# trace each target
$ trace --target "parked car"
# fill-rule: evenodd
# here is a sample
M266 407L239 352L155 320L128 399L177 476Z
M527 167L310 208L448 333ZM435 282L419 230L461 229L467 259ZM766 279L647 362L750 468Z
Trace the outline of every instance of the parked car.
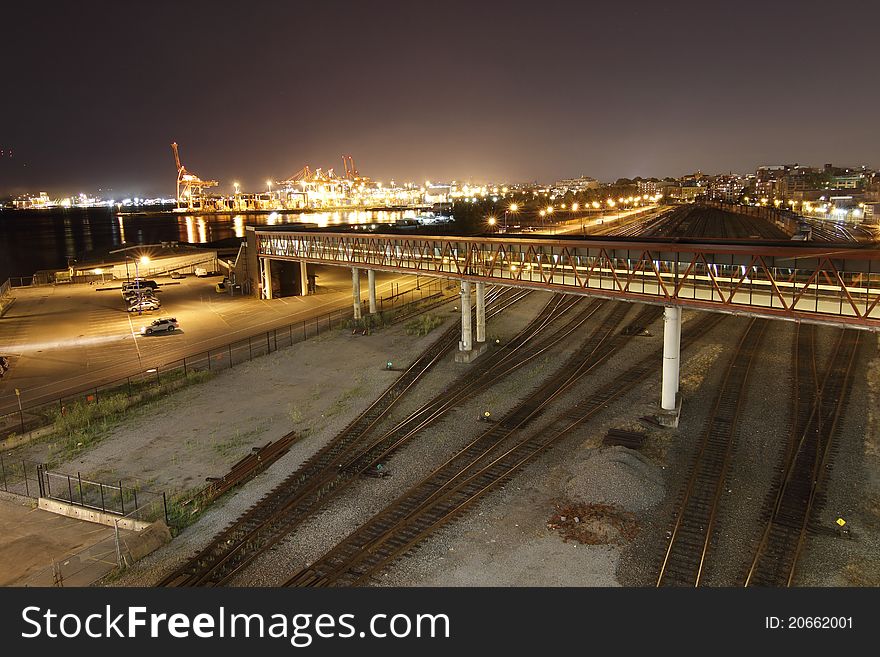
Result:
M138 291L136 290L129 290L123 293L123 299L130 303L139 299L157 299L150 288L144 288Z
M206 268L202 267L197 267L194 269L194 273L196 277L207 277L208 275L208 271Z
M160 286L156 281L148 279L133 279L122 284L122 290L131 289L136 289L137 287L144 288L149 288L156 289Z
M140 302L136 301L128 308L128 312L140 312L157 310L161 307L161 303L156 299L149 298L151 299L142 299Z
M173 279L182 279L186 277L186 275L187 274L176 271L172 271L170 274L170 278Z
M169 318L164 318L156 319L148 325L141 328L140 333L143 335L151 335L155 333L163 332L170 333L180 327L176 319L176 318L171 317Z

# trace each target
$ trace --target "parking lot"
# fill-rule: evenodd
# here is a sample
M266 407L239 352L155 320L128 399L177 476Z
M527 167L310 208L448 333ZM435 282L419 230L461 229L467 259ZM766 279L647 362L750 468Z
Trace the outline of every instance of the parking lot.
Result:
M14 388L20 389L24 405L52 400L65 391L104 383L149 369L256 333L321 315L351 304L351 270L331 267L316 267L318 293L307 297L290 297L266 300L217 293L215 287L222 277L197 278L190 276L181 280L159 277L157 295L163 306L157 311L141 314L128 312L121 294L121 281L103 284L67 284L16 289L16 303L0 320L0 355L9 356L10 368L0 382L0 413L18 408ZM376 294L389 297L392 289L403 289L416 285L411 278L378 273ZM141 327L160 317L176 317L181 328L173 332L146 336L140 334Z

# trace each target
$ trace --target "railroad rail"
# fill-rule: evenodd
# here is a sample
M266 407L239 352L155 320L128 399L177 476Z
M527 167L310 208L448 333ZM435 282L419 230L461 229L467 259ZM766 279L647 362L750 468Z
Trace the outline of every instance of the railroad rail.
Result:
M814 391L809 404L800 402L796 405L793 425L796 429L795 438L787 451L781 470L769 499L767 518L752 561L744 582L745 586L791 586L795 576L797 564L813 519L823 504L822 488L829 471L839 428L839 421L845 410L852 384L853 371L861 336L859 332L845 330L840 332L820 387ZM800 365L799 370L809 369L809 362Z
M752 320L736 346L725 372L724 378L703 432L698 452L691 467L691 473L679 504L657 580L657 586L699 586L704 572L716 522L718 509L737 435L737 426L742 402L746 395L752 365L760 347L768 322L761 320Z
M605 321L595 328L586 341L549 377L536 389L466 447L438 468L433 474L391 507L369 521L330 553L309 568L309 572L288 582L288 585L303 583L309 584L338 573L342 567L349 568L354 564L360 564L359 573L363 567L362 561L366 556L364 545L386 537L387 528L408 517L413 509L433 500L436 491L445 489L450 483L466 477L471 469L501 444L520 431L581 376L611 355L608 349L600 349L606 343L629 310L625 304L616 304ZM371 551L371 559L388 556L383 552ZM437 513L424 516L423 521L433 522ZM387 544L393 548L398 545L399 539Z
M292 576L287 582L287 586L334 586L363 584L446 523L457 517L486 494L514 476L519 469L567 435L581 424L602 411L614 400L644 381L657 366L657 352L646 357L607 384L597 387L582 401L560 413L549 426L509 446L521 419L543 412L551 402L571 386L576 378L591 370L622 348L634 333L624 330L612 336L608 332L581 365L569 362L550 379L563 382L551 400L536 403L535 394L541 397L541 389L512 410L500 423L477 438L315 562ZM716 325L720 317L710 315L685 326L682 337L683 345L687 346ZM659 317L659 312L645 309L630 323L643 325ZM572 377L572 366L581 371Z
M658 216L649 217L642 221L631 224L618 231L608 231L608 236L649 237L675 238L677 237L730 239L743 240L753 239L776 240L787 240L790 236L769 221L764 219L706 206L685 205L677 207Z
M418 432L439 418L464 396L492 384L545 351L566 337L597 311L600 302L594 302L578 312L562 327L546 338L542 333L555 320L562 317L582 301L566 295L555 295L540 314L504 348L478 362L447 391L416 411L390 431L375 439L366 440L369 431L360 433L358 442L340 450L326 467L313 469L307 477L300 477L291 485L283 485L283 496L277 489L246 514L256 516L260 521L243 517L215 539L214 543L193 558L186 568L187 572L178 571L163 580L163 584L176 585L223 584L261 553L283 538L298 524L310 516L323 503L379 458L383 459ZM538 334L543 335L539 344L535 344ZM212 554L224 554L219 558L212 558Z
M265 519L284 505L286 499L315 477L336 466L338 460L344 457L348 450L377 425L412 387L456 344L460 330L459 322L453 322L380 396L376 401L356 418L331 441L303 463L299 468L217 537L213 543L196 555L185 565L162 580L161 586L179 586L199 582L209 570L225 560L233 550L238 549L265 523ZM523 295L506 291L502 293L493 289L487 294L488 314L498 311L521 299Z

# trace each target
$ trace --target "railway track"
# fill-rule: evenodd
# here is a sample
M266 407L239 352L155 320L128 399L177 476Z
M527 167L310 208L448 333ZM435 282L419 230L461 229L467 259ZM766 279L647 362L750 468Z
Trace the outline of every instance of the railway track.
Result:
M736 440L737 425L742 401L746 393L752 365L769 321L753 319L739 341L727 367L722 385L704 429L698 452L691 467L691 473L679 504L657 580L657 586L698 586L704 573L726 476Z
M744 581L744 586L792 586L799 557L811 528L810 524L824 502L822 488L831 465L840 419L845 410L852 384L853 368L861 337L861 331L841 329L820 386L815 386L808 400L798 399L794 407L794 440L790 441L781 469L766 505L765 520L755 552ZM796 357L798 376L804 371L809 372L811 354L805 355L799 332ZM798 384L799 398L805 386Z
M407 419L376 439L372 430L360 432L358 441L318 468L312 468L274 491L216 539L213 544L194 557L184 571L179 571L163 580L164 585L223 585L258 555L282 539L298 524L309 517L332 496L342 491L346 485L378 459L383 459L425 427L438 419L460 399L475 390L485 388L542 353L569 335L597 311L603 302L585 303L576 297L555 295L536 319L502 349L478 361L445 392L410 415ZM584 306L560 328L548 336L544 334L551 323L565 316L578 305Z
M222 562L264 524L265 518L284 506L287 499L330 468L338 467L338 461L346 457L349 451L391 411L405 394L447 353L456 345L460 330L460 322L453 322L382 394L376 401L356 418L331 441L303 463L299 468L219 535L212 543L183 566L159 582L163 586L180 586L200 583L213 564ZM513 290L503 291L491 290L487 296L487 316L490 317L522 299L527 293Z
M286 586L335 586L363 584L447 522L459 516L487 493L511 478L518 470L588 419L606 408L610 402L642 382L657 366L659 350L643 359L607 385L600 386L585 399L558 415L549 426L532 436L511 441L528 420L541 413L579 378L618 351L629 339L625 331L612 335L613 331L594 333L582 349L538 390L518 405L495 426L485 432L315 562L292 576ZM706 332L721 319L711 315L686 327L682 344L689 344ZM631 324L643 325L659 317L659 310L647 308Z

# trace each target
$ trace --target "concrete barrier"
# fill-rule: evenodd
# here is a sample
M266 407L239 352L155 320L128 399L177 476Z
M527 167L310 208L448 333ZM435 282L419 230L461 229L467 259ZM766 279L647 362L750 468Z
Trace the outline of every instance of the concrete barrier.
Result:
M53 499L40 497L38 503L39 508L49 512L86 521L113 527L118 523L120 529L140 532L150 527L151 523L124 517L94 509L84 507Z

